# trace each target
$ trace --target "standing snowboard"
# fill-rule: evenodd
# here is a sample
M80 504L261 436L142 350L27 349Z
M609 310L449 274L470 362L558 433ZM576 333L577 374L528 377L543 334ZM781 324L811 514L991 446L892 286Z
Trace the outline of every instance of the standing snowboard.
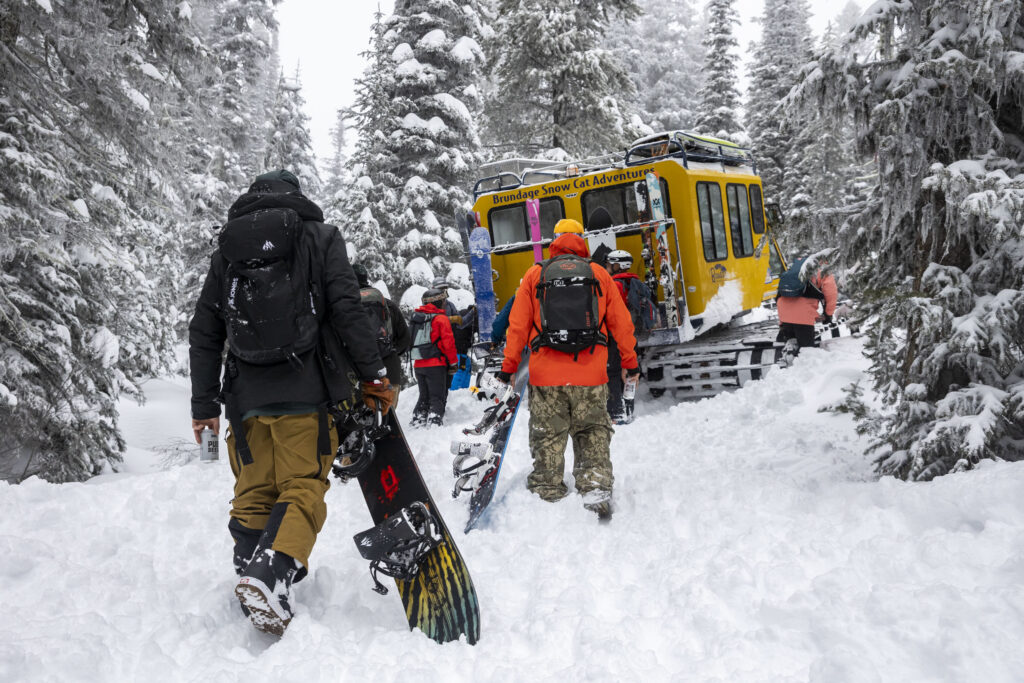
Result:
M470 256L477 311L479 336L481 341L490 341L491 328L496 315L495 298L493 287L493 274L490 253L491 245L490 234L487 228L477 227L472 230L469 238Z
M429 514L433 547L418 561L419 571L410 579L395 578L410 628L418 628L435 641L442 643L457 640L464 634L471 645L479 640L480 626L477 596L468 569L425 484L395 414L392 410L385 418L391 432L375 442L376 454L366 470L359 474L358 480L374 523L379 528L388 525L395 527L411 516L415 517L420 512ZM374 541L374 529L356 536L357 545L368 546ZM394 551L400 555L404 548L398 545Z

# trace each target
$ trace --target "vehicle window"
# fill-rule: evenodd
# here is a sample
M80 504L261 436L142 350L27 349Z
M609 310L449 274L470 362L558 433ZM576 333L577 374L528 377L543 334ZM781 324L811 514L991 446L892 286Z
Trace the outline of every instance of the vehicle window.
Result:
M636 195L633 182L620 185L584 192L582 199L584 222L584 227L589 230L589 220L598 207L604 207L612 217L613 225L618 225L635 223L641 220L637 207ZM663 179L659 179L663 201L665 205L666 216L672 216L667 182Z
M527 241L530 239L525 207L525 201L517 204L490 210L488 219L492 234L493 245L497 246ZM553 233L555 224L564 217L564 209L561 199L557 198L540 200L540 219L542 239L547 240L553 239Z
M520 204L491 210L488 217L489 225L491 229L493 246L497 246L524 241L528 240L528 231L524 204Z
M728 184L726 190L729 213L732 246L734 257L750 257L753 253L753 243L746 185Z
M561 200L556 198L540 200L539 211L542 239L546 240L550 240L554 238L554 227L557 222L565 217L564 212L564 208Z
M705 260L709 262L727 258L728 254L720 186L716 183L701 182L697 184L697 197Z
M757 234L763 234L765 230L764 217L764 213L761 190L760 186L755 185L751 185L749 189L751 210L753 222L753 231Z

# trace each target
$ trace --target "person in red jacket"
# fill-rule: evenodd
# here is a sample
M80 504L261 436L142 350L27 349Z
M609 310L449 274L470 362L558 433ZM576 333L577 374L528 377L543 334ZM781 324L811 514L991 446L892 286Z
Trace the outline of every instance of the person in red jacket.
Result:
M607 347L602 343L575 354L540 345L529 356L530 412L530 446L535 466L527 481L528 488L546 501L553 502L566 496L569 490L564 481L564 453L568 438L572 437L574 457L573 474L585 507L605 519L610 516L613 479L609 442L613 431L607 411ZM511 311L502 369L497 378L508 383L520 364L520 351L538 337L542 328L538 290L544 264L537 264L527 271L518 290ZM632 377L639 375L631 317L608 272L596 264L588 263L598 286L598 320L602 321L602 333L612 338L621 351L622 374ZM551 258L570 253L585 258L589 253L578 222L567 219L559 223L575 223L574 230L556 230L557 237L550 245Z
M419 398L414 408L412 426L432 425L439 426L443 423L447 399L449 368L458 364L458 357L451 323L442 307L445 297L442 291L430 288L421 296L422 306L416 309L410 323L413 339L411 352L414 363L414 372L419 388Z

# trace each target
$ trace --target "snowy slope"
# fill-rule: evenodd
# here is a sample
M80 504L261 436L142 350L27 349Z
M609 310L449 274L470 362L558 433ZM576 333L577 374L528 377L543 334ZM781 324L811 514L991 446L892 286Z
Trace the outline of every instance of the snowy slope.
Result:
M187 386L179 381L151 382L147 407L126 406L132 473L99 477L87 483L58 486L36 480L0 488L0 570L4 615L0 622L0 681L244 680L633 681L1014 681L1024 674L1024 464L994 464L925 484L874 480L850 418L817 412L818 405L840 397L840 386L861 376L865 366L857 340L844 339L735 394L675 407L668 399L640 404L636 423L619 429L613 441L617 512L611 525L599 525L575 495L553 506L529 495L524 486L529 464L525 419L518 425L488 526L458 538L480 594L483 628L479 645L437 644L407 629L396 594L378 597L350 538L370 521L356 486L334 486L327 496L331 514L313 557L312 575L296 587L297 616L281 640L255 632L237 609L226 524L232 476L225 461L159 470L150 449L171 435L187 437ZM465 499L451 500L448 440L479 414L479 406L462 391L452 397L448 428L408 433L449 526L459 530L467 516ZM405 393L399 411L407 418L416 396Z

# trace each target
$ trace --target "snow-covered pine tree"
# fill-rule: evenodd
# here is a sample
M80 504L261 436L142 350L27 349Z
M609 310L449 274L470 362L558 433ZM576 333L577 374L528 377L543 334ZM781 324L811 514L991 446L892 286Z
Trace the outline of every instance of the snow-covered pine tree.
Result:
M853 267L851 279L877 315L868 340L872 379L886 409L864 422L873 432L879 472L910 479L925 479L972 466L982 458L1020 459L1024 427L1024 126L1024 7L1012 0L965 4L956 0L911 0L875 3L856 27L856 38L877 40L878 49L867 62L845 46L826 52L807 68L796 95L820 116L854 115L861 154L878 158L878 183L862 211L848 220L839 238Z
M310 118L304 111L305 101L301 93L301 83L298 72L293 79L280 75L268 133L263 163L263 169L286 169L292 171L300 180L304 194L319 202L322 185L317 168L308 124Z
M703 80L702 65L704 57L702 21L701 12L695 11L693 0L638 0L641 13L633 22L620 22L610 27L605 36L605 45L614 53L634 83L637 113L643 122L655 130L692 129L695 121L695 99Z
M5 438L0 450L0 477L19 479L36 473L56 481L82 479L118 462L124 444L117 430L116 401L120 391L132 391L138 377L164 369L171 355L176 271L180 268L178 203L182 144L167 122L186 120L192 64L203 56L186 7L177 2L154 0L146 3L7 3L0 23L0 156L4 161L0 185L0 421Z
M496 89L488 101L489 142L522 155L535 155L553 149L561 149L574 156L603 153L620 148L636 134L629 105L636 99L633 83L611 51L605 48L606 36L613 22L627 21L638 15L636 0L611 0L601 3L572 0L499 0L493 47L496 52Z
M800 69L808 60L812 45L808 21L809 13L806 0L765 0L761 21L762 37L753 45L753 60L749 68L750 79L747 94L745 126L750 137L767 198L780 200L785 211L787 198L783 181L786 160L799 124L789 120L781 108L781 103L797 79Z
M374 216L382 226L385 239L397 240L398 253L405 258L423 257L437 274L446 274L452 263L462 260L462 241L455 227L455 215L470 204L466 187L480 162L477 120L480 110L479 85L484 56L479 42L486 34L477 1L459 2L452 0L429 0L425 2L399 1L385 24L386 39L394 46L390 53L394 66L389 120L384 122L382 145L393 166L377 176L369 175L374 184L384 184L389 191L383 195L385 212ZM393 293L401 292L409 277L403 274L397 288L391 286L395 274L387 284Z
M398 195L394 188L399 186L400 180L396 173L396 157L392 149L385 144L386 135L400 125L395 106L396 81L393 36L386 32L383 15L378 9L371 29L370 48L361 55L368 61L363 76L356 80L354 105L343 114L352 121L357 135L355 152L349 169L353 180L346 190L344 202L333 202L328 211L337 215L348 245L356 252L356 260L367 268L372 281L384 280L390 292L399 293L408 281L404 269L405 260L394 251L395 231L393 227L393 217Z
M695 123L696 129L701 133L733 141L744 138L738 114L740 98L737 86L737 73L739 57L736 51L738 43L733 30L739 23L739 17L734 5L734 0L709 0L706 9L708 20L705 34L702 44L704 48L704 61L703 66L704 82L697 96L699 101Z

